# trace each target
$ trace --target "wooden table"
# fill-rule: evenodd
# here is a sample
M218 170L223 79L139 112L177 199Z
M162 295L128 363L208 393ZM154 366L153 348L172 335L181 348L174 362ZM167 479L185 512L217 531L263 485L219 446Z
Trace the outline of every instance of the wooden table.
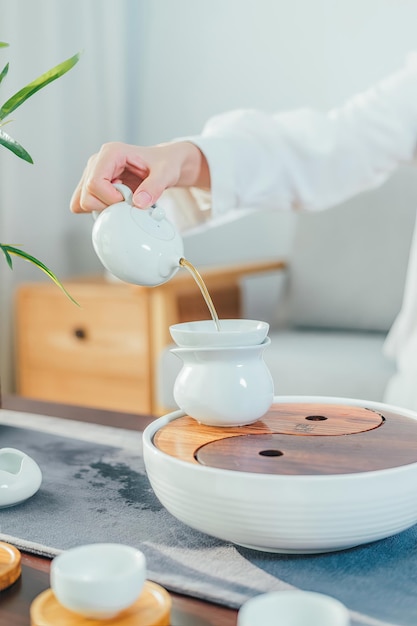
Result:
M30 626L29 608L32 600L40 593L49 587L49 577L50 559L22 553L22 577L8 589L0 592L0 626ZM4 396L2 400L2 408L12 410L34 413L123 428L141 431L152 421L152 417L139 415L51 403L21 398L16 396ZM171 593L173 603L172 626L235 626L237 622L237 611L178 594Z

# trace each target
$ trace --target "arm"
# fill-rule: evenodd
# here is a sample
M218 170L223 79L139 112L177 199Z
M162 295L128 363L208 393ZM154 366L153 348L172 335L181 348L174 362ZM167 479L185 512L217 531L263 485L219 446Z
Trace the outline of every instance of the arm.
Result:
M271 116L258 111L235 111L214 118L208 122L201 136L190 139L202 150L209 164L212 192L212 210L215 215L220 215L236 207L268 207L282 209L320 209L339 203L359 192L381 184L399 164L413 159L417 140L417 57L412 57L403 69L362 94L355 96L343 106L324 114L308 110L300 110Z
M382 183L399 164L413 159L417 137L417 57L412 57L403 69L362 94L355 96L343 106L325 114L305 109L272 115L256 111L234 111L209 120L200 136L151 147L143 147L117 143L105 144L97 155L91 158L71 201L71 209L75 212L98 210L121 199L111 182L122 182L132 187L135 205L143 209L154 203L165 189L172 187L211 187L213 217L219 216L237 208L265 207L283 210L300 209L321 209L338 203L359 192Z

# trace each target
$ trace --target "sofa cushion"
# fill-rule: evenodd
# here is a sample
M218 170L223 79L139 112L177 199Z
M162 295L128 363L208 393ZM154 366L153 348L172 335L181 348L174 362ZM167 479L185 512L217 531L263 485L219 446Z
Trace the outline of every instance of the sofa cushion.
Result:
M383 355L382 348L386 333L328 331L290 330L270 333L271 345L264 353L264 358L271 372L274 382L276 395L322 395L382 401L387 383L395 370L394 363Z
M388 331L400 308L417 205L417 179L415 168L404 167L380 188L360 195L354 199L337 207L316 213L304 213L299 215L290 262L289 287L289 318L294 326Z

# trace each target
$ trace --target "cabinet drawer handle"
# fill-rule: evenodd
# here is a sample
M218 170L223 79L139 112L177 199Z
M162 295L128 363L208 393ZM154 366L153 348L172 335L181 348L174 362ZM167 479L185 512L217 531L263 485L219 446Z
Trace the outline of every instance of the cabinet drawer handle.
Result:
M86 331L82 328L78 328L74 329L73 333L76 338L80 340L84 340L87 338L87 334Z

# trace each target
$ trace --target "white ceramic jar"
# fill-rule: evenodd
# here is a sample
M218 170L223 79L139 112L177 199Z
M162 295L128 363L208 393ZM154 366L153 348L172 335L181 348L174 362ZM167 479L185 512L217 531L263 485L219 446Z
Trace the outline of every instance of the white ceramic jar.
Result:
M206 346L185 348L181 347L171 349L183 362L183 366L174 384L174 398L180 408L186 413L201 423L214 426L235 426L253 423L268 411L273 401L274 389L271 375L263 359L263 351L270 343L268 336L260 345L225 347Z

